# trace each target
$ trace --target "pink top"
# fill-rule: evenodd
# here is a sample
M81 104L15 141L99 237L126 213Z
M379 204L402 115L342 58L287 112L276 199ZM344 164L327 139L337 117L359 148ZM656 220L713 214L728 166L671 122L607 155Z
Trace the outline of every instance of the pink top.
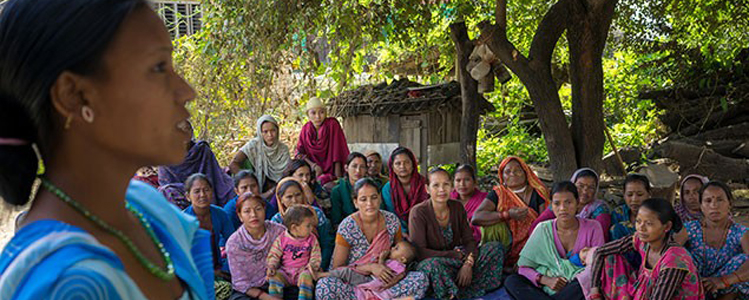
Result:
M556 220L553 221L552 231L553 233L555 246L560 257L567 259L569 258L567 254L571 256L580 252L583 248L590 247L600 246L605 243L602 229L599 223L593 220L578 218L579 224L577 239L571 253L566 253L557 232ZM538 286L536 279L539 273L535 269L528 267L520 267L518 271L519 274L524 276L535 285ZM533 246L528 244L525 246Z
M272 246L268 258L268 266L280 266L281 271L291 277L296 277L297 274L306 269L307 264L316 268L320 267L321 259L321 254L319 244L315 235L311 234L305 238L293 238L287 229L285 234L279 236Z
M472 196L464 206L469 222L470 227L473 233L473 236L477 243L481 243L481 235L480 226L475 226L470 222L474 214L479 206L487 196L489 194L478 189L477 188ZM450 199L460 199L460 195L458 194L457 190L453 190L450 195Z
M611 215L608 213L601 213L592 219L598 221L602 228L605 229L603 233L605 241L609 241L609 229L611 225ZM553 211L550 208L543 211L536 219L531 226L531 231L540 223L547 220L555 219L556 217ZM592 205L596 202L594 201L586 205L588 206ZM579 213L577 217L580 217Z

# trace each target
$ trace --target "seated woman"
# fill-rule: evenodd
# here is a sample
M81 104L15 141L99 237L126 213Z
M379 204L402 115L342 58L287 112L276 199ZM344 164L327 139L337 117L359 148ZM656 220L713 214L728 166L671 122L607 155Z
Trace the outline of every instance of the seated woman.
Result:
M201 173L211 180L214 186L213 204L223 207L225 203L236 196L232 186L232 180L230 176L226 174L219 164L207 141L193 141L193 128L189 122L185 122L186 124L184 130L190 133L192 139L187 145L188 152L184 160L181 164L168 166L159 166L158 171L158 177L160 186L170 185L172 189L177 190L172 192L164 191L165 195L169 200L169 196L180 196L179 190L186 195L187 191L181 184L191 175L197 173ZM177 202L170 199L170 202Z
M702 220L703 216L701 209L701 205L699 200L701 187L709 181L707 177L695 174L691 174L684 177L681 182L679 197L679 202L674 206L675 210L683 222L696 221Z
M547 193L546 189L539 179L521 158L511 156L504 159L501 163L499 169L499 185L492 190L479 206L472 219L472 223L477 226L482 226L482 243L494 241L500 241L508 251L504 264L508 268L514 268L520 253L530 234L529 230L532 223L542 211L548 207Z
M686 243L686 247L693 258L702 280L703 287L714 299L745 299L749 294L749 252L749 228L731 220L731 209L733 197L729 187L720 181L712 181L705 184L702 188L698 198L704 218L700 221L696 220L687 222L685 226L688 234Z
M510 275L505 282L508 293L515 299L585 299L578 275L584 270L584 259L589 247L597 247L604 244L603 230L599 222L578 216L579 196L576 185L569 181L564 181L554 185L551 194L551 208L557 217L540 223L538 227L534 230L520 254L520 258L518 262L519 274Z
M266 221L265 210L266 202L258 196L245 192L240 195L235 214L242 220L242 224L235 233L231 235L226 244L226 252L229 266L232 276L232 284L233 292L230 300L248 300L252 299L271 300L275 299L268 294L268 283L266 277L266 258L275 239L286 231L284 226L270 221Z
M599 176L593 169L587 168L581 168L574 173L571 180L575 185L579 194L579 202L577 216L586 219L593 219L599 222L604 230L604 238L608 241L609 231L608 229L611 224L611 217L610 210L607 204L601 200L597 199L599 182ZM556 216L550 207L542 213L534 222L531 227L531 232L540 223L544 221L554 219Z
M462 164L457 167L454 173L454 185L455 189L450 193L450 199L454 199L460 201L464 208L467 214L468 220L471 220L474 214L479 206L488 194L478 189L474 168L470 165ZM470 224L473 233L473 237L477 242L481 242L481 232L480 227Z
M296 204L311 206L315 212L317 221L316 228L316 234L321 248L322 260L321 266L327 271L330 262L334 245L332 226L329 220L319 208L311 205L311 200L308 196L309 193L304 192L303 184L294 177L285 177L277 185L276 194L277 204L279 208L277 213L270 220L282 225L284 222L284 215L289 207Z
M247 170L242 170L233 176L235 192L238 196L248 192L254 195L260 195L259 186L255 174ZM242 224L237 212L237 202L239 196L227 202L223 209L224 211L232 222L234 228L239 228ZM274 207L268 206L266 201L266 218L269 219L278 212Z
M367 176L379 183L381 187L385 185L388 181L388 176L387 176L383 167L383 163L382 156L377 151L369 150L364 153L366 160L368 168Z
M650 198L651 189L649 180L646 176L638 174L631 174L626 177L623 185L624 203L613 210L612 215L612 226L610 229L610 234L612 241L623 237L631 235L635 233L635 219L637 215L637 211L644 200Z
M592 287L590 291L590 299L634 299L667 300L671 299L690 300L704 299L704 296L697 269L689 252L674 241L671 236L682 229L683 225L669 202L662 199L648 199L642 203L637 212L636 223L637 234L628 236L609 242L598 248L594 253L592 265ZM643 261L635 270L621 254L634 251Z
M226 240L233 234L236 229L222 208L212 204L213 196L213 187L207 176L199 172L188 177L185 183L188 199L192 204L183 211L188 215L195 216L198 220L201 228L209 231L212 237L211 241L212 257L215 271L220 271L229 272L229 268L225 258L223 258L221 249L225 246Z
M431 283L430 296L439 299L458 299L479 297L501 286L502 268L504 249L498 242L487 243L480 247L474 238L463 205L458 201L449 199L452 188L452 181L448 172L440 168L430 170L428 188L430 199L414 206L411 210L409 223L412 243L416 246L418 258L422 261L417 265L417 270L424 272Z
M334 180L343 176L343 165L349 153L348 147L344 133L339 123L335 118L327 117L327 111L322 101L318 98L312 96L309 100L306 106L306 111L309 121L302 128L299 138L296 150L296 158L305 160L310 165L317 176L317 179L324 187L330 183L330 189Z
M382 189L382 193L384 208L388 211L396 214L400 220L404 236L408 236L408 221L411 208L429 198L426 188L426 180L418 171L418 165L415 156L408 148L402 147L398 147L392 153L389 160L388 165L390 172L389 182Z
M355 205L358 211L344 219L340 225L336 237L336 244L331 269L344 267L355 268L358 273L366 275L373 275L387 285L382 289L395 298L411 296L417 299L423 298L428 288L429 282L425 275L420 272L409 272L398 276L388 267L378 263L379 256L394 244L402 240L399 218L390 212L381 210L381 196L377 183L368 178L358 180L354 186L355 200ZM355 286L347 283L336 277L326 277L319 280L316 289L316 298L322 300L335 299L346 300L357 299Z
M367 162L365 156L358 152L352 152L348 158L345 166L346 176L338 180L338 184L332 189L330 197L332 206L331 211L331 220L334 227L337 227L344 218L356 211L353 202L353 187L354 183L365 176L367 171Z
M290 160L289 149L285 144L279 141L279 126L277 121L270 115L264 115L257 120L256 129L256 136L243 146L233 159L229 166L231 173L236 174L243 169L250 169L256 174L258 183L260 190L263 194L259 195L264 199L269 198L274 192L275 184L282 178L283 172L287 166Z

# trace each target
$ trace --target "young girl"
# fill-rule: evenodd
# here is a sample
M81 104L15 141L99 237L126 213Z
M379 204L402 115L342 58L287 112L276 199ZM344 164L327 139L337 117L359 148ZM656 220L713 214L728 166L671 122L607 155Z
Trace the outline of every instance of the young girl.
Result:
M393 299L392 295L386 291L387 285L370 274L366 275L358 272L353 268L344 267L328 272L320 273L312 272L315 279L326 277L332 277L339 278L346 283L356 286L355 290L357 299ZM407 266L416 259L416 249L410 242L403 240L395 244L389 251L384 251L379 257L378 263L387 267L397 276L407 271Z
M315 286L313 277L309 270L319 271L321 262L321 251L316 236L312 234L317 222L315 214L310 208L303 206L292 206L286 212L284 219L284 224L287 228L286 233L278 237L274 243L268 256L267 269L267 275L269 283L269 292L271 296L283 298L283 288L288 285L295 285L299 287L298 299L313 299Z
M333 181L343 176L343 167L349 154L349 151L344 133L338 121L334 118L327 116L327 112L323 103L320 99L313 97L308 102L306 106L306 111L309 121L303 127L300 134L296 150L296 158L303 159L310 164L320 183L330 190Z

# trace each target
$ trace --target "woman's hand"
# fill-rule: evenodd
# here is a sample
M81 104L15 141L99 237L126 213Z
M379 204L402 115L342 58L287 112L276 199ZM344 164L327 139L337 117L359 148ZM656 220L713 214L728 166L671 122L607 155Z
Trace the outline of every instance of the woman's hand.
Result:
M702 278L702 283L703 287L706 291L710 293L714 293L721 289L724 289L728 287L722 281L719 277L709 277L705 278Z
M508 210L508 211L510 218L515 220L519 220L523 219L527 216L528 212L528 208L512 208Z
M464 264L460 269L457 275L457 283L459 287L466 287L470 285L472 280L472 266L468 265L469 264Z
M315 172L315 176L321 176L323 174L323 170L319 165L315 164L313 168Z
M389 268L384 265L375 263L369 265L368 268L372 275L376 277L386 285L392 282L396 274Z
M542 285L546 286L555 291L560 291L568 283L566 279L562 277L555 277L541 276L540 280L539 281Z
M391 282L386 284L382 286L379 290L382 291L389 289L395 285L399 282L404 278L406 277L407 273L408 272L404 272L400 274L396 276L395 276Z

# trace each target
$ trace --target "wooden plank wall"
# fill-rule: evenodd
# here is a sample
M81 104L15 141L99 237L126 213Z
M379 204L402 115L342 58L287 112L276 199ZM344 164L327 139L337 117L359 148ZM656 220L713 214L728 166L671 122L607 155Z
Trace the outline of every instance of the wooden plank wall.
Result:
M348 117L343 119L342 126L348 143L398 143L400 135L400 119L398 115L394 115L383 117L378 117L364 115L360 116Z
M428 140L427 138L428 145L436 145L454 143L460 143L460 128L461 114L460 110L438 111L434 110L427 113L427 122L426 126L428 133Z

